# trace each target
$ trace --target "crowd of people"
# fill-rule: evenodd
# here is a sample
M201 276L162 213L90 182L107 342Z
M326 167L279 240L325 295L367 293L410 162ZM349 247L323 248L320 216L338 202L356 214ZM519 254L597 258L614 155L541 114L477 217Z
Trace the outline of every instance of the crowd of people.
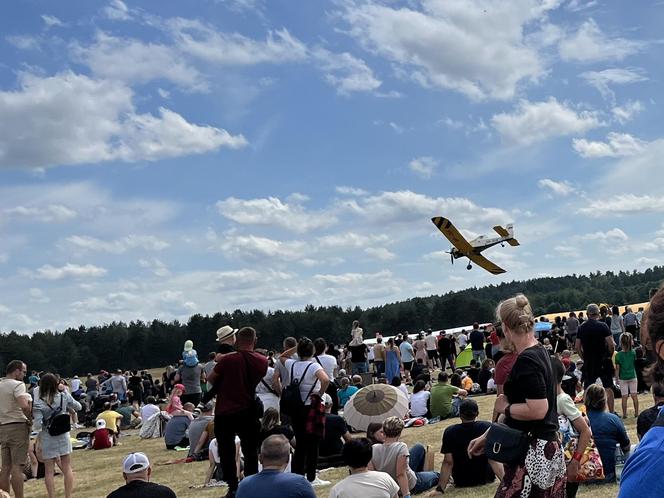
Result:
M277 488L281 497L315 497L314 487L332 484L321 478L321 469L348 466L350 474L331 488L329 497L407 497L427 491L432 495L453 487L481 486L498 480L496 497L575 497L580 482L621 482L621 496L631 497L643 479L653 480L660 465L664 431L664 335L664 289L653 294L649 309L636 312L589 304L585 312L549 321L536 321L527 298L521 294L499 303L496 322L482 326L476 322L468 334L425 331L415 335L404 333L387 338L377 335L375 344L368 346L358 320L353 323L348 343L340 349L322 339L286 337L280 352L259 349L255 329L224 326L217 331L218 348L201 362L192 342L186 341L177 365L168 367L160 380L143 371L88 374L85 379L62 379L53 373L28 372L25 362L12 360L0 385L0 445L2 452L0 488L22 498L24 478L43 475L47 496L54 497L56 466L63 475L65 497L74 496L71 429L93 428L77 435L92 452L118 445L126 430L139 429L141 437L163 437L165 449L187 449L187 461L209 460L204 483L227 486L226 497L272 496ZM408 413L379 417L360 432L343 417L357 393L373 382L389 385L408 401ZM125 485L108 495L113 498L144 496L171 498L176 494L169 488L150 482L151 464L145 453L133 452L121 462ZM441 431L442 466L434 471L424 444L409 446L400 439L406 426L418 419L429 425L452 417L460 420ZM631 397L640 445L634 452L623 423ZM481 420L476 395L496 393L491 419ZM637 394L651 388L655 405L640 413ZM457 368L459 354L469 347L473 356L468 368ZM622 416L615 414L615 396L621 397ZM664 496L664 485L652 482L660 494L643 496Z

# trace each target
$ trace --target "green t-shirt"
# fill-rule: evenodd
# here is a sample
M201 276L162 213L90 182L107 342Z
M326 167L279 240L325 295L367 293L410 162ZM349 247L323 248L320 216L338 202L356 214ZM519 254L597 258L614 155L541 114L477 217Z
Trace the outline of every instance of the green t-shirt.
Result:
M616 354L615 361L617 366L618 364L620 368L619 373L619 380L631 380L636 378L635 365L635 361L636 355L634 350L630 350L632 351L626 352L621 351Z
M433 418L434 417L446 418L450 416L452 412L452 397L460 390L457 387L447 384L438 383L431 387L430 410Z

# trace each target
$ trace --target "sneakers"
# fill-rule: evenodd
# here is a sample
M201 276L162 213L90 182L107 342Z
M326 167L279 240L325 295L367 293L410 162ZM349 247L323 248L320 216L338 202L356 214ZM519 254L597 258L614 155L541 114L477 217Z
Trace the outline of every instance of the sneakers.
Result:
M312 480L310 483L313 487L322 486L326 486L332 484L330 483L332 482L323 480L318 477L316 477L313 482Z

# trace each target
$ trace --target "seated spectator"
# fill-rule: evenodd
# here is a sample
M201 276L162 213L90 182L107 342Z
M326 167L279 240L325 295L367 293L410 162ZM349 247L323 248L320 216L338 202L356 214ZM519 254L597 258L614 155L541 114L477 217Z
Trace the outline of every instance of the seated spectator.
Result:
M461 383L462 388L468 393L472 393L474 384L473 379L466 373L465 372L462 376Z
M343 443L351 440L345 420L340 416L331 413L333 403L329 394L325 393L322 398L326 412L325 419L325 434L319 446L319 456L317 466L320 469L332 467L339 467L344 465L342 455Z
M418 358L411 371L411 376L414 381L421 380L428 382L430 381L430 376L428 368L426 367L422 358Z
M495 365L492 359L487 359L482 363L482 367L478 375L478 383L480 387L480 391L483 393L487 393L487 385L489 380L492 376L492 370Z
M191 423L190 417L184 413L178 413L173 415L164 428L164 439L167 449L172 450L178 447L185 447L189 446L189 440L186 435L188 427ZM183 408L189 412L193 411L194 407L191 403L186 403Z
M210 441L214 438L214 402L210 401L204 405L200 415L189 424L187 435L190 443L189 447L188 457L198 460L206 460L208 456L208 449Z
M209 465L204 482L204 487L209 484L213 477L217 483L223 482L223 473L220 461L220 458L216 438L212 438L208 447L208 455ZM239 437L235 435L235 451L236 475L240 476L242 472L241 445Z
M388 473L400 487L401 493L405 497L411 494L419 494L436 486L439 479L439 472L423 471L426 451L422 445L417 445L409 451L407 445L399 440L405 424L400 417L389 417L383 423L383 431L385 435L384 444L373 444L372 459L369 465L369 470L375 470Z
M112 436L108 429L106 429L106 422L102 419L96 420L96 430L92 434L90 439L89 448L96 450L112 448L113 444Z
M180 398L185 391L185 388L183 384L176 384L171 392L165 411L170 415L183 412L183 406Z
M478 367L478 363L476 359L472 359L470 363L470 367L467 372L468 377L469 376L473 383L477 383L479 380L479 376L480 368Z
M400 376L395 376L392 380L390 384L394 387L398 388L399 390L405 394L406 398L410 399L410 394L406 385L402 383L402 381Z
M344 462L349 468L350 474L334 486L330 492L329 498L354 498L358 497L377 498L397 498L399 494L399 486L387 473L367 470L372 457L373 451L371 441L366 438L358 438L346 442L342 451Z
M410 399L410 413L411 417L424 417L431 418L431 413L429 409L429 404L431 393L426 388L426 383L422 380L418 380L413 387L413 393Z
M109 494L106 498L134 498L138 497L161 498L176 498L176 494L169 488L165 486L150 482L152 471L150 463L147 457L144 453L137 452L131 453L123 460L123 477L126 484Z
M121 430L133 429L141 425L141 417L140 412L135 409L130 403L128 399L125 399L116 411L122 415L121 426Z
M262 442L259 458L263 468L261 472L247 477L241 481L236 493L236 498L251 498L276 496L275 490L279 490L277 495L281 498L315 498L316 496L312 487L305 477L298 474L284 472L289 462L290 454L290 444L286 437L279 435L272 435Z
M630 449L630 440L626 433L622 420L616 415L607 411L607 402L605 390L601 385L593 384L587 388L585 395L585 403L592 433L602 461L605 477L605 482L615 482L616 478L615 471L615 454L616 446L618 443L626 456Z
M279 434L287 438L293 448L295 445L294 432L290 426L281 424L279 412L273 408L268 408L265 412L261 420L261 426L259 438L259 445L269 436Z
M352 376L352 384L359 390L366 386L364 386L361 375L357 374L356 374Z
M640 441L652 426L657 418L661 408L664 406L664 383L657 382L652 384L652 392L655 405L640 414L637 420L637 434Z
M382 423L373 422L368 425L366 432L366 436L368 440L369 439L372 444L383 444L385 437L382 428Z
M497 392L497 386L495 380L495 370L493 367L491 370L491 377L487 382L487 393L491 394Z
M105 402L103 406L104 411L101 412L96 418L96 420L104 420L105 424L105 428L110 432L113 438L113 444L116 445L120 434L120 427L123 416L119 413L111 409L111 402Z
M346 377L342 377L340 383L340 388L337 392L339 400L339 407L343 408L347 402L359 389L358 387L350 385L350 380Z
M462 384L461 375L455 372L449 378L449 384L460 389L462 388Z
M151 417L160 412L159 406L157 406L155 396L148 396L146 399L146 404L141 408L140 415L142 420L145 421L149 420Z
M490 422L476 420L479 414L479 407L473 399L465 399L460 403L459 410L460 424L455 424L446 428L443 434L441 452L445 456L441 466L437 490L444 491L448 483L450 476L452 476L455 487L469 487L480 486L494 481L495 473L502 479L503 472L502 465L496 462L491 462L483 455L478 457L468 458L468 446L471 441L486 432L490 426Z
M438 417L442 419L458 416L459 410L460 399L455 396L466 396L468 392L452 385L448 384L448 374L441 371L438 375L438 383L431 387L431 391L430 408L432 417Z

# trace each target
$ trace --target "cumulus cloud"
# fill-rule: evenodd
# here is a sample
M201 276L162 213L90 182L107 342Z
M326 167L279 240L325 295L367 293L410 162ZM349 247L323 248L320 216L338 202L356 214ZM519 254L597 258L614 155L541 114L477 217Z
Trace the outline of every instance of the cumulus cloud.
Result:
M51 77L23 74L20 80L20 89L16 91L0 92L0 114L4 117L0 122L0 167L41 167L90 163L114 160L133 161L158 159L212 151L222 147L234 149L245 146L247 142L242 135L232 135L223 129L189 123L180 115L166 108L159 108L159 116L136 113L132 102L133 94L129 88L118 82L98 80L70 72L65 72Z
M168 277L171 273L166 264L160 260L156 258L152 258L150 259L139 259L139 266L140 266L149 270L155 275L159 277Z
M549 179L542 179L538 181L539 188L549 191L552 194L558 196L567 196L575 192L576 190L569 182L565 181L556 181Z
M58 17L50 15L41 15L41 19L42 19L47 29L56 26L63 26L64 24Z
M309 252L307 243L300 241L281 241L253 235L227 235L219 244L219 249L229 256L244 259L262 260L265 258L270 258L285 261L296 261L302 258Z
M103 277L107 272L107 269L90 264L82 265L68 263L63 266L57 267L48 264L38 268L34 274L35 278L50 280L59 280L67 278L92 278Z
M301 233L334 224L338 220L332 215L326 215L312 211L307 211L299 201L285 202L276 197L251 199L247 200L231 197L216 203L217 210L223 216L239 224L250 225L277 226L294 232Z
M616 106L611 109L613 115L615 120L621 124L624 124L631 120L638 114L644 110L644 106L641 102L637 100L638 101L630 101L625 104L621 106Z
M385 243L389 240L388 236L383 234L377 235L369 234L369 235L350 231L341 233L323 236L317 239L318 246L325 249L361 248L371 244Z
M382 261L390 261L396 259L396 254L395 254L387 249L382 247L368 247L364 249L364 252L372 258Z
M121 0L111 0L108 6L106 6L103 10L104 15L111 20L122 21L130 20L132 16L126 4Z
M134 235L130 235L114 240L104 240L89 236L74 235L66 238L68 243L77 248L86 250L116 254L122 254L132 249L139 248L149 251L160 251L170 246L168 242L162 240L154 236Z
M326 82L335 87L340 95L348 95L354 92L370 92L377 89L381 86L381 81L376 78L371 70L364 61L347 52L339 53L334 53L320 47L313 50L312 55L317 62L320 68L324 73L324 78Z
M4 37L8 42L17 48L21 50L40 50L40 41L37 37L26 35L11 35Z
M368 195L368 192L365 190L360 188L347 186L338 186L334 188L336 192L342 195L355 196L361 196Z
M456 90L473 99L493 98L498 99L511 99L520 83L536 80L545 73L546 68L536 48L529 45L524 32L529 28L538 29L538 22L544 19L548 10L556 7L558 2L542 2L535 0L501 2L500 8L488 8L487 4L479 0L464 1L430 0L422 2L420 10L413 6L395 6L369 0L358 2L347 2L341 17L348 23L350 34L368 50L389 60L423 85Z
M429 179L433 174L438 164L438 161L431 157L427 156L416 158L410 161L408 166L410 170L418 176L424 179Z
M29 221L34 221L46 223L57 222L66 222L75 219L78 215L77 211L60 204L50 204L43 206L17 206L5 209L1 212L7 217Z
M572 143L575 151L581 156L585 158L620 157L636 155L644 151L647 145L647 143L626 133L620 133L612 132L607 135L607 142L591 141L584 139L574 139Z
M646 81L649 79L641 68L611 68L599 71L589 71L581 73L580 77L586 81L590 85L597 89L601 94L605 98L613 100L615 96L611 86L616 85L624 85Z
M627 194L614 195L605 199L601 199L590 202L587 206L580 209L579 213L593 217L601 217L619 215L627 215L664 212L664 197L658 196Z
M578 111L572 108L567 104L559 102L552 96L548 101L538 102L520 101L514 112L497 114L492 117L492 125L507 143L519 145L530 145L550 138L575 134L580 134L602 125L595 112L583 110Z
M582 240L595 241L625 241L630 240L626 233L622 230L618 228L614 228L604 232L598 232L590 233L586 234L581 237Z
M614 60L619 61L642 50L645 46L645 42L618 37L611 37L604 34L593 19L589 19L581 25L577 31L561 41L559 47L561 58L566 61L575 61L588 63Z

